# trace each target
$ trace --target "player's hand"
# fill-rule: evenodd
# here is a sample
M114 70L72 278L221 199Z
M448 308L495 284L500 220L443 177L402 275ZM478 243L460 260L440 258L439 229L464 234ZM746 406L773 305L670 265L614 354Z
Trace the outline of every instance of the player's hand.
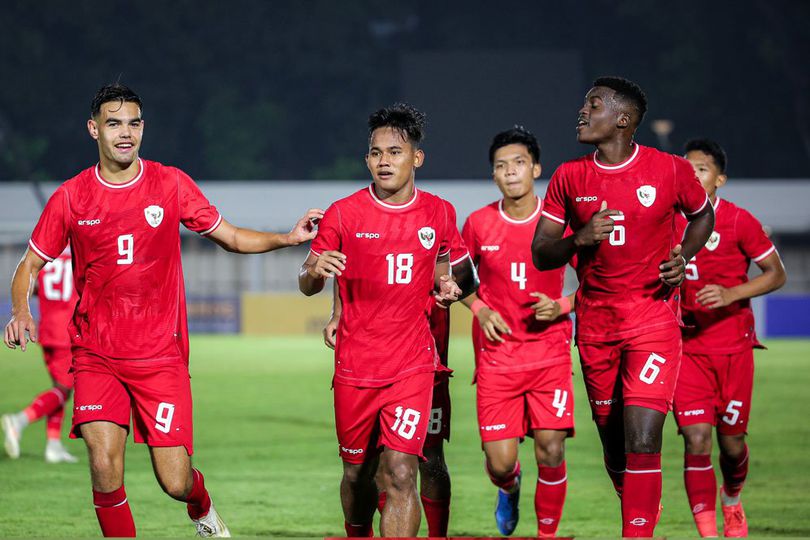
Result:
M327 278L335 276L341 276L343 271L345 270L346 256L342 253L338 251L325 251L317 258L316 262L307 268L307 272L313 277L318 279L323 278Z
M602 201L599 212L595 213L587 224L576 232L574 242L577 247L581 247L598 245L601 241L607 239L614 229L614 221L610 216L623 214L620 211L607 208L607 201Z
M557 302L541 292L533 292L529 295L538 298L538 301L530 307L535 311L535 319L541 321L552 321L558 318L560 314L561 308Z
M659 278L663 282L671 287L677 287L683 282L685 275L685 271L686 261L682 254L682 246L678 243L670 252L669 259L658 267L661 271Z
M22 351L26 351L26 332L28 332L29 339L33 342L37 342L37 325L29 311L20 315L14 315L5 327L4 342L7 347L14 349L19 345Z
M703 306L709 309L715 309L727 306L736 301L730 289L724 287L719 285L711 284L703 287L696 295L697 301Z
M314 228L323 217L324 211L320 209L309 209L305 215L298 221L287 236L288 245L298 245L315 238L317 232Z
M438 303L447 306L453 302L457 301L462 292L459 287L453 279L451 275L442 275L439 279L439 288L434 295L436 298Z
M339 321L339 317L332 316L326 326L324 327L323 332L324 342L327 347L334 350L336 346L336 335Z
M482 330L489 341L496 341L501 343L505 341L500 334L511 334L512 332L510 328L499 313L487 307L482 307L478 312L476 317Z

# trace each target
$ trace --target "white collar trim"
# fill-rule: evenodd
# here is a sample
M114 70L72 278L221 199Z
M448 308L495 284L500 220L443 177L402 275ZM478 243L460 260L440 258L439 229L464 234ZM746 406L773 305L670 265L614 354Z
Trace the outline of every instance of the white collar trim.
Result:
M593 156L593 160L596 166L602 169L607 170L618 170L628 166L634 161L637 156L639 152L640 147L637 143L633 143L635 148L634 152L628 159L621 163L614 165L606 165L601 163L597 158L597 152L599 151L594 151Z
M537 203L536 208L531 215L524 219L520 220L515 219L511 217L504 211L503 206L503 199L500 200L498 206L499 212L502 218L506 221L513 224L525 224L533 221L540 212L542 207L542 202L538 196L536 197Z
M139 170L138 174L131 180L125 183L121 184L113 184L108 182L103 179L100 173L100 165L97 163L94 169L95 175L98 181L103 185L110 188L116 189L120 189L132 186L140 180L143 175L145 169L145 165L141 158L138 158Z
M401 204L393 204L387 203L378 198L374 190L373 183L369 185L369 192L373 200L377 203L386 208L398 210L406 208L412 205L416 201L418 194L418 189L414 186L414 193L412 197L408 202Z

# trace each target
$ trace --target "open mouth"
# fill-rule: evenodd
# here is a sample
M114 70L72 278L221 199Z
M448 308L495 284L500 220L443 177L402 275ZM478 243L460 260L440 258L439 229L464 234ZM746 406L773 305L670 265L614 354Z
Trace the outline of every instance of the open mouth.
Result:
M134 144L132 143L127 142L123 143L119 143L115 145L116 149L123 152L127 152L133 149L134 148Z
M576 128L579 130L579 129L589 125L588 121L583 118L579 118L577 122Z
M392 177L393 177L393 172L389 171L378 171L377 176L382 179L388 179Z

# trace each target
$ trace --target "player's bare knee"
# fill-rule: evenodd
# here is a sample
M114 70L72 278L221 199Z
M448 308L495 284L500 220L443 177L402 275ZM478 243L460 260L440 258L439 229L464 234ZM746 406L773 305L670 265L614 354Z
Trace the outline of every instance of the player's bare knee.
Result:
M738 459L744 455L746 447L745 442L745 437L744 433L739 435L718 435L718 441L721 453L725 456L732 459Z
M343 473L343 481L351 486L354 486L362 484L368 481L368 477L369 475L362 464L352 464L344 462Z
M564 461L564 443L561 441L553 440L551 441L545 441L536 443L535 450L535 454L538 465L549 467L557 467Z
M500 479L505 479L513 473L517 464L516 460L507 459L491 458L488 455L487 460L487 468L492 477Z
M684 430L683 434L685 443L685 449L687 454L698 455L702 455L711 454L712 444L711 430Z
M383 479L387 493L395 491L400 493L415 490L416 484L416 478L417 468L406 462L398 461L393 463L389 463L384 472Z
M158 482L165 493L174 499L184 501L187 497L192 487L187 479L182 475L166 475L158 478Z
M628 434L626 441L626 451L630 453L659 453L661 449L661 435L652 432L645 431L639 432Z

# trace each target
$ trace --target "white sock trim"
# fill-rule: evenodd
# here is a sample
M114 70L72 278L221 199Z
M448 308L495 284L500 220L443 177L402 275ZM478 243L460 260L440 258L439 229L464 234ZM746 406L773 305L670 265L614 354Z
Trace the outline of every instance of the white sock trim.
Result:
M624 473L633 474L646 474L657 473L661 473L661 469L641 470L637 470L625 469Z
M539 478L538 479L538 483L541 483L547 485L558 485L563 483L567 481L567 474L563 479L556 481L546 481Z
M709 465L711 466L703 467L686 467L685 466L684 471L703 471L712 470L713 466Z

